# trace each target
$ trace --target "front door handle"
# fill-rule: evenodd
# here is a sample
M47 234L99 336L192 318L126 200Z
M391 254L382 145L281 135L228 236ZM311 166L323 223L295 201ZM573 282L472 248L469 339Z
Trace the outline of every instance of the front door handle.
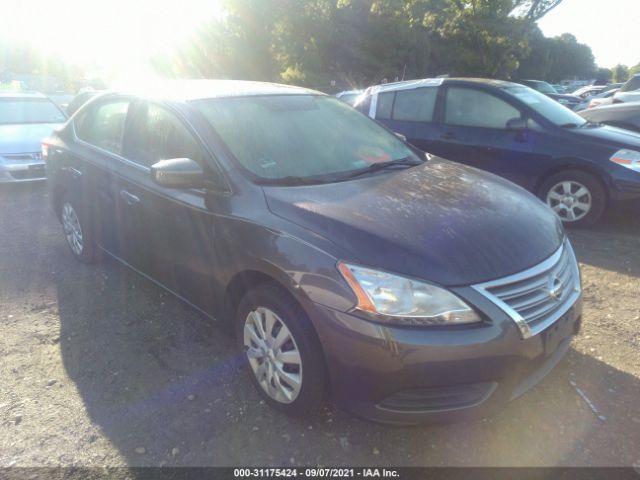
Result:
M128 204L126 205L134 205L139 203L140 202L140 198L138 196L134 195L129 192L125 190L121 190L120 193L121 198Z
M66 167L62 167L62 170L67 172L70 173L73 179L76 179L82 176L82 171L79 170L73 167L67 166Z
M441 135L440 138L444 140L452 140L456 138L456 136L455 134L451 132L448 132Z

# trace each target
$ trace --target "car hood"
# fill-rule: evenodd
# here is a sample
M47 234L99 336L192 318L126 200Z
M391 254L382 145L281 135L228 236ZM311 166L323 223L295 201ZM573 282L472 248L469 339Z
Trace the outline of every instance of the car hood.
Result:
M466 285L506 276L534 266L552 254L561 244L564 234L559 220L544 204L527 192L513 184L488 173L439 159L433 159L424 165L400 171L386 172L352 181L321 185L292 187L264 187L267 203L273 213L325 237L350 253L352 257L345 260L450 286Z
M0 125L0 154L7 153L28 153L39 152L41 149L41 144L42 140L49 136L53 130L62 124L28 124Z
M636 150L640 150L640 134L632 131L605 125L600 126L588 126L577 128L571 131L585 139L598 142L599 145L606 144L614 148L628 148ZM590 118L586 114L584 118Z

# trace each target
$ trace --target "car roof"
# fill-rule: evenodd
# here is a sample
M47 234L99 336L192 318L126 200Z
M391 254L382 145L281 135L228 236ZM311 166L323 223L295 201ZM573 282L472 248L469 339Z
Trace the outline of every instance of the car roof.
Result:
M215 98L272 95L301 95L305 94L324 95L320 92L300 87L273 83L235 80L206 80L164 80L151 82L144 85L113 89L111 93L129 94L141 97L178 101L188 101Z
M518 86L519 84L507 81L481 78L451 77L438 77L404 81L378 85L370 88L372 93L376 93L416 88L434 86L439 86L445 83L459 83L480 84L487 85L499 88L503 88L511 86Z
M35 92L13 91L0 91L0 98L41 98L46 99L49 97L39 92Z

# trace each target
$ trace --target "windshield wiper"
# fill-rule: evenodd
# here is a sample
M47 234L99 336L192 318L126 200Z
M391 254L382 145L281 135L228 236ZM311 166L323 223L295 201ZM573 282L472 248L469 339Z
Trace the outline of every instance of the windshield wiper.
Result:
M575 123L566 123L561 125L560 124L561 128L573 129L578 127L579 125Z
M255 181L256 184L261 185L269 186L280 185L286 186L301 185L311 185L325 183L329 182L330 180L325 178L313 177L286 176L279 178L262 178Z
M364 175L373 173L381 170L398 166L411 167L419 165L425 162L409 157L384 162L374 163L364 168L341 177L340 180L344 180L358 177Z

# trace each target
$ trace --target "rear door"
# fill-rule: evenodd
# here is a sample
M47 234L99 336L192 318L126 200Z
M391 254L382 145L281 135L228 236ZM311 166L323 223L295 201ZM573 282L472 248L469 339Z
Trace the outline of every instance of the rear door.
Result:
M497 174L522 185L527 185L534 171L540 166L536 164L537 156L534 149L537 128L533 128L533 123L517 105L486 90L467 86L447 86L444 95L443 122L441 132L431 151L439 156L485 170ZM528 127L520 131L508 128L508 124L513 121L520 121Z
M132 101L129 97L111 96L97 102L78 114L74 120L74 129L77 140L65 159L62 169L71 181L81 185L82 189L74 189L77 195L81 195L76 204L87 213L92 222L99 245L116 256L124 256L128 242L122 227L123 213L117 200L116 182L121 170L122 152L125 126Z
M439 87L435 86L404 89L394 91L378 93L375 109L375 118L393 131L404 135L411 144L424 151L433 153L433 147L440 134L441 126L434 121L435 117Z

